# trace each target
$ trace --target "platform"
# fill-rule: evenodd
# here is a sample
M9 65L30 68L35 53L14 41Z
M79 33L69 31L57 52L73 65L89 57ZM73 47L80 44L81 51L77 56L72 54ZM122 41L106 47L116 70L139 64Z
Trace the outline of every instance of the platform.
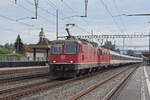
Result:
M44 68L48 68L50 66L30 66L28 67L10 67L4 68L0 68L0 72L3 71L16 70L31 69Z
M136 71L128 81L124 88L123 88L118 92L117 96L112 99L115 100L150 100L150 66L141 66L143 67L139 67Z

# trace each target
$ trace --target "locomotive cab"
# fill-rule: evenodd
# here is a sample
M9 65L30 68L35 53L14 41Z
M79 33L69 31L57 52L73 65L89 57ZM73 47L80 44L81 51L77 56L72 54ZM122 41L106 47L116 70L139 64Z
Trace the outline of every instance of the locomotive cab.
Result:
M61 40L59 41L54 41L51 46L50 64L50 74L52 74L52 76L61 77L67 77L67 76L71 77L76 75L78 66L78 62L82 59L80 59L81 53L81 45L78 41L72 40L65 41Z

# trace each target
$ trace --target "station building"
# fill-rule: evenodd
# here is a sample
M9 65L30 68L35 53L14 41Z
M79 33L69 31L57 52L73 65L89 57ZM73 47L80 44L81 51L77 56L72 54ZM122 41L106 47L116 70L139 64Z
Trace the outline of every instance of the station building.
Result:
M31 44L27 45L28 47L28 51L26 52L26 56L29 60L38 61L48 61L49 59L50 51L50 47L51 41L48 40L45 36L45 34L43 28L41 28L41 30L39 34L39 40L37 44Z
M146 60L147 65L150 65L150 52L142 52L142 53L145 58L144 60Z

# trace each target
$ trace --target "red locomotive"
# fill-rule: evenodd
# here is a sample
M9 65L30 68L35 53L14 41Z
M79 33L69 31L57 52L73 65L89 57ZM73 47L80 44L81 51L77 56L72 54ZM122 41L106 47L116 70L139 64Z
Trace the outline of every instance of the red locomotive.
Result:
M50 65L50 74L51 72L52 76L63 77L70 77L86 73L98 70L102 68L102 67L117 66L121 64L137 63L142 62L142 58L135 57L124 55L122 55L113 51L108 50L101 47L98 47L97 43L88 41L83 39L77 39L73 37L69 36L66 40L57 40L53 41L51 46Z

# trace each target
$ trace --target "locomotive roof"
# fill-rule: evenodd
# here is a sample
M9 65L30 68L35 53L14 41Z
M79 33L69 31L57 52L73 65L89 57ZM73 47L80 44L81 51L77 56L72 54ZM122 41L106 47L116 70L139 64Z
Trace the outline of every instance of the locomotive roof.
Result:
M111 52L109 53L117 56L118 56L130 58L137 59L142 59L142 58L130 56L128 55L124 55L111 50L109 50L105 48L98 46L99 45L95 42L92 42L85 39L77 38L76 38L72 36L71 37L67 37L67 39L65 40L55 40L51 42L66 42L64 41L69 42L76 42L81 43L95 47L97 47L106 51Z
M76 38L72 36L71 37L67 37L67 39L65 40L55 40L52 42L66 42L64 41L75 42L81 43L95 47L98 47L98 44L96 42L92 42L85 39L77 38Z

